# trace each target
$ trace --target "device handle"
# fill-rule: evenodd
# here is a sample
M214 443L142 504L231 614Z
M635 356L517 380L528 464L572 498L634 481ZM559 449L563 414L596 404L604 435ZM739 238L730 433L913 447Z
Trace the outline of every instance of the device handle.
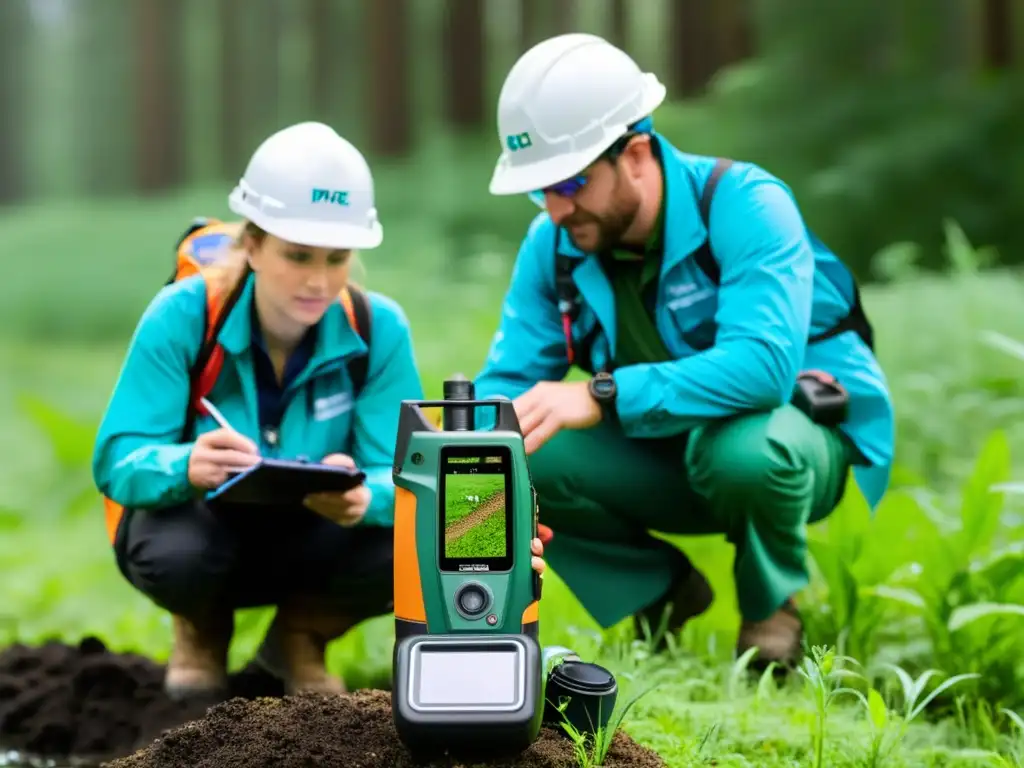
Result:
M471 408L488 407L496 409L497 415L494 430L499 431L511 431L523 435L512 401L503 400L406 400L401 402L394 465L398 468L404 458L412 435L416 433L444 431L430 421L423 412L424 408L434 407L449 408Z

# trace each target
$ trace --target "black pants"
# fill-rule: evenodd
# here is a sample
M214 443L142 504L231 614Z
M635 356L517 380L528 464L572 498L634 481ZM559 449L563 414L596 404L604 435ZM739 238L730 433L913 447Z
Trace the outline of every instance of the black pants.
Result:
M115 541L116 562L127 580L159 606L177 615L198 616L212 610L276 605L290 595L324 598L330 609L359 621L393 611L393 529L376 527L343 528L306 508L286 509L259 507L209 507L200 501L158 510L140 509L126 510Z

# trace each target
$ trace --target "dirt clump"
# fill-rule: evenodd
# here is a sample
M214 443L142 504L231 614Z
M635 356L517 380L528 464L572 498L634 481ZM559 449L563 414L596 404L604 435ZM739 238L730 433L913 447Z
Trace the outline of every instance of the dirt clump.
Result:
M262 765L290 768L313 766L342 766L349 768L472 768L454 756L429 763L416 763L399 741L392 717L390 692L377 690L362 690L336 697L310 693L276 699L234 699L211 708L203 718L173 730L142 751L110 763L108 768L225 768ZM569 768L578 764L570 741L561 732L544 727L538 740L514 760L483 763L488 768ZM664 768L665 764L654 752L636 743L620 730L604 764L605 768Z
M39 646L14 645L0 652L0 751L13 750L27 756L80 760L113 768L203 768L263 765L290 766L344 766L348 768L422 768L400 743L392 718L390 693L378 690L363 690L343 696L304 695L285 697L280 681L251 668L232 674L231 698L227 701L176 703L167 698L162 689L164 667L145 656L110 652L100 640L90 637L73 646L53 641ZM486 768L569 768L578 764L570 740L558 729L545 728L536 742L516 759L486 763ZM616 735L604 768L665 768L663 760L621 732ZM436 768L473 768L454 757L428 764Z
M88 637L75 646L52 641L39 646L13 645L0 652L0 749L53 758L79 757L97 761L125 756L152 742L165 730L202 716L215 701L180 704L169 699L162 690L164 667L141 655L113 653L98 638ZM231 695L238 697L283 696L282 684L270 675L248 669L232 676Z

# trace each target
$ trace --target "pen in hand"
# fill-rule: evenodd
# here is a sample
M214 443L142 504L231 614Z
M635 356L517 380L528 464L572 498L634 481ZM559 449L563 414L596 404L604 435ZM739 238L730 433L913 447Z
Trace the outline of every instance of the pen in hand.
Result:
M224 416L207 398L203 397L200 401L217 423L223 428L234 432L238 432L230 424Z
M231 433L229 443L224 445L226 449L259 455L259 451L255 443L231 425L217 407L205 397L199 398L205 408L221 428ZM240 441L245 444L236 444Z
M190 455L188 472L190 481L194 487L212 489L221 485L234 474L245 471L260 463L259 448L253 441L231 426L222 413L204 397L200 403L221 428L200 434L196 439Z

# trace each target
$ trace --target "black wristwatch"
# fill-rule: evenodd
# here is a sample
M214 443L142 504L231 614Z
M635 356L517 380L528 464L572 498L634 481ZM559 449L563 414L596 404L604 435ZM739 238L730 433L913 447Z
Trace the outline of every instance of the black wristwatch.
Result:
M613 418L617 417L615 405L617 393L617 387L613 375L606 372L599 372L590 379L588 389L591 396L601 407L605 415Z

